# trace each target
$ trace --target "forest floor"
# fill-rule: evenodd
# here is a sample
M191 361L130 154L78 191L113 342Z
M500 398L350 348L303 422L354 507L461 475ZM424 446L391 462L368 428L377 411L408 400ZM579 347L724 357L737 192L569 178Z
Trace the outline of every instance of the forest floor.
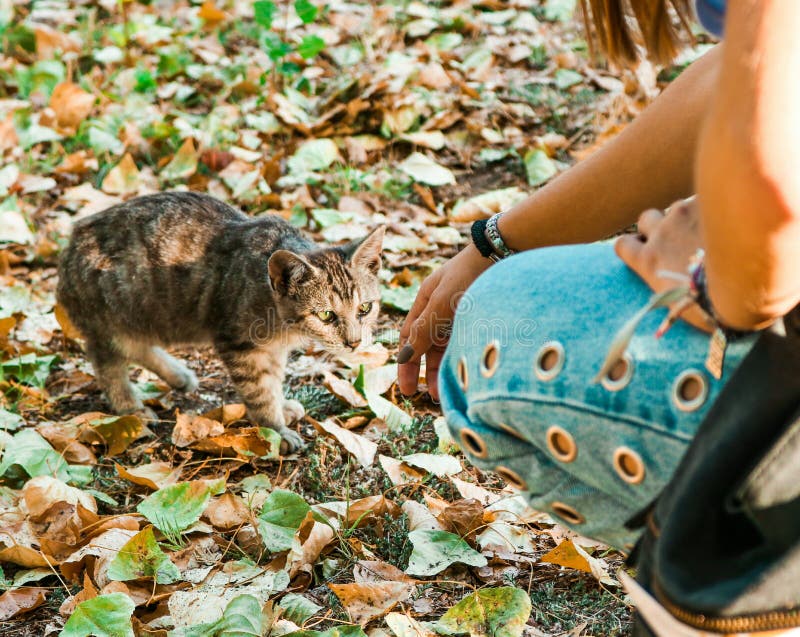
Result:
M422 279L467 243L469 223L522 199L617 133L680 68L621 72L590 61L570 0L342 1L50 1L0 4L0 358L0 592L0 632L7 637L51 635L221 635L236 631L278 636L302 629L349 635L603 635L627 635L631 609L614 576L624 556L568 531L526 505L499 477L475 468L453 446L437 405L422 391L406 400L394 386L398 330ZM386 225L382 312L376 344L356 359L341 360L316 350L300 352L291 360L287 394L303 402L308 416L295 426L309 445L300 453L280 458L273 436L247 422L231 383L210 350L189 348L177 351L199 375L200 389L190 396L173 392L147 370L131 369L138 390L160 417L155 423L110 415L76 335L54 303L57 259L74 221L136 195L170 188L209 192L252 215L279 214L322 242L345 242L380 224Z

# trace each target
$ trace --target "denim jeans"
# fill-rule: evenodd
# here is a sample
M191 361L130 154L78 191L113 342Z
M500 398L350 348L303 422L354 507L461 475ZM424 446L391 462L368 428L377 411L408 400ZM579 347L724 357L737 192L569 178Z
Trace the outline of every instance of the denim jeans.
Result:
M455 437L475 465L498 472L510 484L524 491L534 509L547 512L557 521L584 535L628 551L640 532L626 528L626 522L650 504L670 478L711 403L754 340L750 337L728 346L722 380L715 380L704 367L710 336L680 321L658 340L654 335L667 310L652 311L640 324L624 358L601 382L594 382L615 333L651 297L651 290L617 258L610 243L540 249L519 254L495 264L474 282L460 302L440 373L440 394L445 417Z

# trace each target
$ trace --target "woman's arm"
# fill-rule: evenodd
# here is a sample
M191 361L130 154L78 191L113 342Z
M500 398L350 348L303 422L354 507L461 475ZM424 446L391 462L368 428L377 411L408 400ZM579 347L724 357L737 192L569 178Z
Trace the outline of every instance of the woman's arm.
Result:
M633 223L644 208L664 207L693 193L693 162L703 121L716 83L721 54L718 46L688 68L628 127L594 154L557 178L503 215L499 227L506 244L513 249L522 250L554 245L589 242L604 238Z
M711 301L721 321L734 328L751 329L765 326L800 302L800 2L796 0L740 0L728 3L723 50L719 78L699 144L696 166L696 179L701 218L701 232L706 253L706 270Z

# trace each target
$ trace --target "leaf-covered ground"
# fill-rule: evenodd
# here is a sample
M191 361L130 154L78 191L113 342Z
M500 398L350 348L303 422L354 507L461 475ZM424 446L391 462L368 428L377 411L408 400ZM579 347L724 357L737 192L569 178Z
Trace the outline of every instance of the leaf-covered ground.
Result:
M469 222L507 207L579 159L622 127L659 88L653 68L620 74L590 63L569 0L343 1L44 1L29 3L0 0L0 400L0 591L0 631L4 635L160 635L287 634L301 629L351 635L501 635L626 635L630 610L613 576L621 556L567 532L533 510L498 478L471 467L453 447L436 406L422 394L405 401L394 387L397 330L422 278L465 244ZM173 394L148 371L132 369L138 388L161 419L154 423L108 414L76 334L54 305L57 257L74 221L131 196L171 188L206 191L253 214L278 213L322 241L341 242L386 224L383 316L377 344L353 360L338 360L317 351L300 352L291 363L288 394L304 403L309 416L296 425L309 446L297 455L280 458L273 435L248 423L221 365L207 350L180 350L202 382L194 395Z

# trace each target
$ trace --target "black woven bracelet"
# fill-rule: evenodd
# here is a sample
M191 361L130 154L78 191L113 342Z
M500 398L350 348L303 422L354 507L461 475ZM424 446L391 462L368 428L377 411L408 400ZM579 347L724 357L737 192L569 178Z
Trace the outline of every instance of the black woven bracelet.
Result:
M700 263L691 274L692 287L695 289L695 303L709 316L717 323L717 327L723 332L728 341L734 341L744 337L751 333L730 328L722 324L718 321L708 293L706 275L704 264Z
M489 258L495 253L492 245L485 235L485 230L487 222L486 218L474 222L471 227L471 234L472 240L479 252L484 257Z

